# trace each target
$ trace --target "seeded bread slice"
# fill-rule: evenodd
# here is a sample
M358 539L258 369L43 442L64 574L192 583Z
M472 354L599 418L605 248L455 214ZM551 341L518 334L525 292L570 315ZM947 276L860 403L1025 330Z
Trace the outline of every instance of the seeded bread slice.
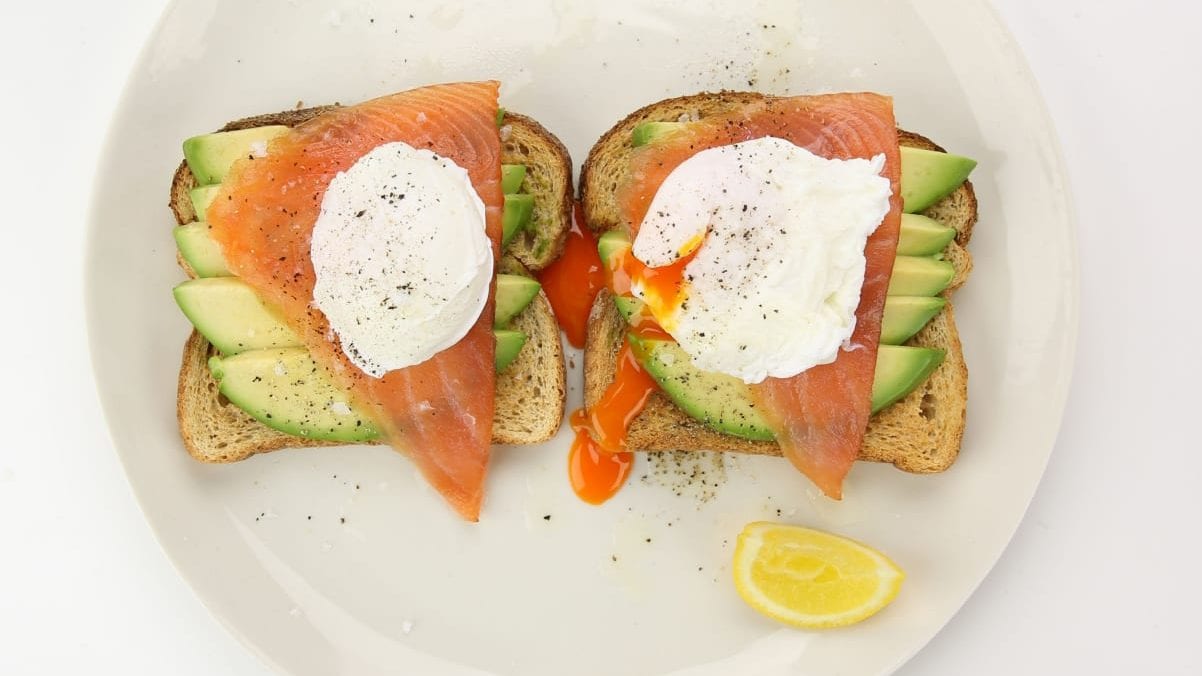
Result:
M546 297L542 293L513 320L513 328L526 332L528 339L514 362L497 376L493 442L503 444L529 444L544 441L556 433L563 416L566 387L566 374L558 327ZM287 448L343 445L336 442L319 441L285 434L264 426L221 396L206 362L216 351L199 333L193 332L184 347L177 391L177 419L186 450L197 460L214 463L235 462L256 454ZM527 164L528 172L523 189L535 196L534 220L528 248L510 246L513 255L502 258L499 272L531 275L519 259L524 258L540 268L558 256L571 219L571 161L558 139L529 117L508 112L505 118L509 140L502 143L502 162ZM196 220L188 191L197 184L187 165L182 162L172 181L169 205L179 225ZM270 125L295 126L331 108L325 106L250 117L227 124L222 131ZM190 278L196 275L178 255L177 260ZM544 242L539 256L532 253L537 242Z
M966 419L967 371L950 301L944 310L906 344L944 349L947 357L926 382L908 396L875 415L869 424L859 459L886 462L908 472L923 473L945 471L959 454ZM726 92L682 97L656 103L632 113L602 136L591 151L581 173L581 196L586 223L597 233L623 226L616 193L631 158L630 132L639 124L650 121L689 121L720 114L764 98L763 94ZM655 393L629 427L628 447L641 451L702 450L781 455L777 443L751 441L720 433L683 412L661 393ZM584 359L586 405L595 404L614 377L617 353L626 327L609 294L604 292L597 297L591 312ZM956 267L956 278L943 295L949 295L967 279L973 264L966 247L977 219L977 203L971 183L967 183L922 213L956 229L957 235L943 255ZM940 151L944 150L923 136L899 130L900 144Z

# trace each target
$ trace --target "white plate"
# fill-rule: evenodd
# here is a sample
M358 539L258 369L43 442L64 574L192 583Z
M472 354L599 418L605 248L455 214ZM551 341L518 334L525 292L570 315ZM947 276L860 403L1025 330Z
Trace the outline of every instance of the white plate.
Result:
M287 674L481 673L525 674L880 674L894 669L929 640L970 594L1005 547L1034 491L1054 442L1070 374L1076 322L1075 248L1057 143L1021 56L991 11L980 2L664 2L608 1L591 10L576 2L412 3L320 9L294 1L174 3L135 68L112 129L97 181L90 247L89 316L96 372L114 438L138 497L164 548L211 611L265 660ZM562 137L578 162L598 135L630 110L663 97L722 87L782 93L871 89L894 94L899 122L981 162L973 178L982 207L972 246L977 269L956 303L972 378L969 428L958 464L942 475L912 477L886 466L860 464L852 472L842 504L825 501L779 459L694 456L687 468L641 462L632 485L601 509L576 501L565 482L566 434L541 447L497 450L481 523L468 526L450 514L402 457L380 447L280 452L226 467L197 464L182 450L174 420L175 378L187 324L172 302L170 288L179 281L165 200L182 138L249 114L332 101L350 102L426 83L490 77L504 81L503 106L533 115ZM813 635L779 628L742 605L729 579L733 539L744 523L766 517L833 530L873 544L897 560L910 575L898 600L879 616L853 628ZM682 487L693 468L712 481Z

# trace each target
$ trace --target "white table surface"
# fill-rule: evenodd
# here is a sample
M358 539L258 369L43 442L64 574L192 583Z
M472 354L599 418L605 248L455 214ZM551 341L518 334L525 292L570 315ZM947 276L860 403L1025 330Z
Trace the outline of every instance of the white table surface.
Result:
M1045 479L1018 534L992 574L945 630L904 669L902 674L1202 674L1199 609L1202 605L1202 442L1197 435L1202 374L1201 219L1192 202L1202 191L1202 136L1196 132L1202 100L1202 3L1187 1L996 0L999 10L1029 57L1061 136L1078 208L1083 300L1076 376L1060 438ZM82 270L86 204L95 160L125 76L165 0L9 3L0 12L0 130L0 190L6 215L0 235L0 293L6 318L0 336L6 383L0 413L0 674L261 675L269 672L211 617L171 567L143 520L110 444L93 387L82 317Z

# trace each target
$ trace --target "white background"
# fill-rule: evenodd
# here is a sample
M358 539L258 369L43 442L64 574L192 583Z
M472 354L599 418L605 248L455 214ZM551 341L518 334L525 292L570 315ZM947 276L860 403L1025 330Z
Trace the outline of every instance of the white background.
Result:
M1196 205L1202 190L1202 3L1186 1L997 0L998 9L1028 55L1060 134L1078 207L1083 301L1075 379L1057 449L1030 512L999 565L948 627L900 673L904 674L1202 674L1202 543L1202 441L1197 434L1202 333L1202 218ZM206 611L173 570L140 515L109 442L92 383L83 323L82 264L86 206L97 154L128 69L164 4L163 0L125 0L118 2L8 3L0 12L0 198L5 212L0 231L0 354L4 355L0 449L0 674L116 673L244 676L268 674Z

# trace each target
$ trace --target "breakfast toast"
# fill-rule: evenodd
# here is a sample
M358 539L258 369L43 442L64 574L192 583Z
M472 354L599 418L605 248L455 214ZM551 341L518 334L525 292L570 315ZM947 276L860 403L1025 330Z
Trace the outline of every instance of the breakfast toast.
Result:
M890 463L907 472L925 473L945 471L957 457L964 431L967 394L967 372L950 302L904 345L936 348L945 351L944 359L923 384L870 418L859 459ZM594 145L581 171L580 196L588 228L599 234L624 226L617 194L634 151L631 136L636 128L648 122L686 122L722 114L765 98L762 94L728 92L688 96L662 101L637 110L613 127ZM727 451L781 456L781 448L773 441L747 439L720 432L676 406L663 392L657 391L629 425L626 441L628 449L643 451ZM614 378L617 355L628 326L610 293L602 291L592 307L585 353L585 405L595 405ZM977 218L977 204L971 183L967 181L921 213L956 231L941 257L954 267L954 275L940 295L946 298L967 279L973 262L966 248ZM942 152L941 148L921 135L899 130L899 143L904 146Z
M493 443L526 444L541 442L553 436L562 420L566 387L562 350L555 320L545 296L541 293L512 320L512 327L526 334L526 341L515 358L497 377L494 420L492 428ZM527 276L557 258L570 223L572 187L570 157L558 139L531 118L506 112L500 129L503 163L525 165L524 190L534 198L529 225L517 234L496 267L499 273ZM269 428L221 396L208 362L217 350L195 330L184 346L177 393L177 418L185 447L195 459L206 462L233 462L261 453L285 448L346 445L342 442L317 440L288 434ZM182 162L172 181L169 204L179 226L197 220L189 192L198 184L187 164ZM242 130L273 125L296 126L334 108L323 106L244 118L225 125L220 131ZM198 276L181 256L179 263L191 279ZM385 441L372 439L363 443L381 444Z

